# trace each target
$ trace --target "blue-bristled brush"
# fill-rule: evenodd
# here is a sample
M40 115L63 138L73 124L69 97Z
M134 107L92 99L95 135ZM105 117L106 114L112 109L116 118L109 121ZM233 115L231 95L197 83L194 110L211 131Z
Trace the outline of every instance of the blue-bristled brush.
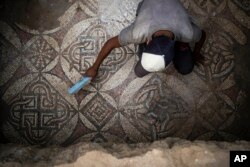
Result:
M75 94L76 93L86 85L91 82L92 77L91 79L91 77L83 77L82 79L78 81L75 85L68 89L68 93L71 94Z

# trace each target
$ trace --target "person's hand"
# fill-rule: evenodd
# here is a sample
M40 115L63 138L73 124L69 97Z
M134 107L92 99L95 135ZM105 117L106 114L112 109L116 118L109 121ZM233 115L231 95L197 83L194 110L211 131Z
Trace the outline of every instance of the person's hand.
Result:
M98 69L92 66L93 67L91 67L85 72L84 76L92 77L92 81L97 75Z

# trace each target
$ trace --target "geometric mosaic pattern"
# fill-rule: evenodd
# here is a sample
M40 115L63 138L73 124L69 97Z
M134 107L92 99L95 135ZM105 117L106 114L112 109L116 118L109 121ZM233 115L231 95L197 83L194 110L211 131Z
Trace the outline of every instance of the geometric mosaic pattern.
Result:
M196 139L209 140L236 140L241 138L228 130L236 118L240 117L237 111L246 101L246 93L235 82L234 72L235 62L235 56L232 49L235 44L243 45L247 43L250 26L250 2L245 0L196 0L192 1L182 0L182 2L187 9L195 18L197 22L207 33L207 39L201 53L205 56L205 63L196 67L192 73L185 76L177 73L172 65L166 72L151 74L143 78L137 78L133 70L137 60L137 46L131 45L114 50L105 60L100 69L97 78L89 85L75 95L69 95L66 90L80 79L85 72L94 62L101 48L107 39L118 34L120 30L129 24L135 16L135 10L139 1L127 0L120 2L118 10L112 10L117 6L118 0L107 0L103 1L91 0L68 1L71 5L59 19L61 25L51 30L34 30L25 25L17 24L10 25L0 20L0 50L1 54L0 68L1 112L7 115L2 124L1 129L4 136L9 142L45 145L54 144L67 145L81 141L94 142L125 142L129 143L154 141L168 137L178 137L192 140ZM110 10L105 9L105 5L110 6Z

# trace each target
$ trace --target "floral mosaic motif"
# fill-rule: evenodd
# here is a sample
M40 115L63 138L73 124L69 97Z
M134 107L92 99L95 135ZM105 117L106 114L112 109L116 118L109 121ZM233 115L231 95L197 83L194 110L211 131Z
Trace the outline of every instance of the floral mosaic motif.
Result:
M26 50L25 56L26 55L27 55L27 59L35 66L37 70L42 70L50 63L56 58L57 54L57 53L44 39L40 38L39 38L29 46Z
M0 87L2 95L1 99L10 109L6 112L11 113L2 128L6 138L14 142L36 144L63 144L67 145L75 142L84 141L104 142L108 141L117 142L141 142L152 141L167 137L178 137L192 139L217 139L230 140L237 139L236 135L225 132L233 123L237 115L237 111L244 102L245 94L235 82L234 76L235 56L231 47L236 43L244 45L248 39L242 27L249 29L249 1L231 0L196 0L192 2L185 0L181 1L187 9L193 13L207 33L207 39L201 53L206 57L204 65L195 66L195 71L187 76L183 76L177 73L172 65L165 73L150 74L142 78L136 78L133 69L138 59L136 55L138 46L131 45L113 50L103 63L98 73L96 80L87 86L76 95L69 95L66 90L79 79L94 62L101 48L109 38L119 33L121 29L130 24L134 19L136 7L139 1L125 0L105 0L101 1L89 0L68 1L72 4L58 20L60 23L57 28L46 30L42 32L17 23L18 31L4 22L0 21L1 47L1 72ZM224 15L226 10L230 11L230 17ZM30 37L26 39L21 39L26 35ZM114 7L119 4L119 8Z

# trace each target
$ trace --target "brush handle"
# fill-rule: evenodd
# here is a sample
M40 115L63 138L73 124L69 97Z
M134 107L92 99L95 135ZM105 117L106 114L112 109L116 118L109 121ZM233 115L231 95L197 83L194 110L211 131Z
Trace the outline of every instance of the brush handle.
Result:
M68 93L71 94L75 94L76 93L86 85L89 83L90 83L91 79L91 77L84 77L80 80L74 85L70 88L68 89Z

